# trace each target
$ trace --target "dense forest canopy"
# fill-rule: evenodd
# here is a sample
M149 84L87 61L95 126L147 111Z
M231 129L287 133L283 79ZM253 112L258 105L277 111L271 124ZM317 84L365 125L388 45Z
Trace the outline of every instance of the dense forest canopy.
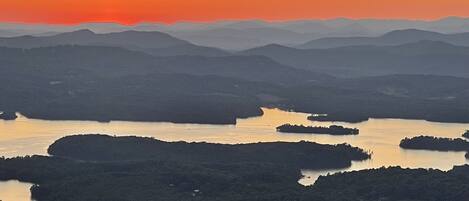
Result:
M422 149L427 150L448 151L469 151L469 141L463 140L465 139L460 139L440 138L428 136L420 136L418 137L410 138L406 138L401 141L400 143L400 147L408 149Z
M383 200L392 200L439 201L446 199L457 201L465 201L469 192L469 167L465 166L455 168L448 172L421 169L415 170L396 167L337 174L319 178L315 185L310 187L302 186L296 182L300 176L298 165L314 164L318 167L330 160L346 160L362 158L368 158L367 154L356 148L342 145L333 146L310 143L264 143L241 145L230 145L180 142L168 143L149 138L127 137L114 137L102 135L82 135L62 138L49 147L49 152L54 156L40 156L22 157L0 160L0 180L16 179L35 183L31 190L34 198L40 201L91 201L100 200L105 201L182 200L267 200L329 201L362 200L366 201ZM207 152L216 153L221 157L208 157ZM293 161L308 160L307 164ZM187 156L196 157L192 161Z
M340 135L358 135L359 133L359 129L353 128L347 128L342 126L334 125L327 127L310 126L298 125L285 124L280 126L279 125L276 129L280 132L289 133L302 133L319 134Z

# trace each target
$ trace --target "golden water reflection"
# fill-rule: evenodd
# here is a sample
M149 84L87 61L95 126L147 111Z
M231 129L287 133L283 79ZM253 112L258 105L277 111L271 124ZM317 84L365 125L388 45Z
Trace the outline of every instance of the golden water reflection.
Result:
M366 122L353 124L339 122L334 124L342 125L348 127L355 127L360 129L360 136L338 136L299 134L282 134L276 132L275 127L285 123L328 126L334 122L312 122L307 119L308 114L282 111L277 109L270 109L264 108L264 116L260 117L238 120L238 124L230 126L162 123L129 122L115 121L108 123L102 123L87 121L49 121L29 119L22 117L10 122L0 121L0 155L8 157L36 154L46 154L47 147L55 140L63 136L72 134L97 133L116 135L131 135L148 136L167 141L178 141L228 143L232 144L241 143L283 141L296 142L303 140L327 144L347 143L373 152L373 159L363 162L354 162L352 167L346 170L356 170L389 166L398 166L414 168L435 168L445 170L451 169L455 165L459 165L467 163L463 152L408 151L400 149L398 145L402 138L415 136L423 134L428 135L453 138L460 137L463 132L469 128L469 124L436 123L418 120L384 119L372 119ZM319 175L335 172L330 170L324 171L310 171L304 170L306 177L299 182L303 184L312 184Z
M10 181L6 182L0 182L0 200L3 201L32 201L30 197L30 192L29 190L32 185L32 184L17 182L19 181Z

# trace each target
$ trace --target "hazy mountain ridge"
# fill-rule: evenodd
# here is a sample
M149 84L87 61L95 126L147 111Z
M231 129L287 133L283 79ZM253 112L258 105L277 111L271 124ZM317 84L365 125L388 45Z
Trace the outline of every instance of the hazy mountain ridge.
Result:
M397 20L361 19L355 20L343 18L324 20L313 20L277 21L248 20L244 21L221 21L205 23L181 22L173 24L149 23L142 23L128 26L112 23L86 23L72 26L60 25L24 24L2 23L0 26L4 31L13 31L14 33L5 33L4 37L27 35L42 36L57 33L70 32L85 29L89 29L97 33L103 33L120 32L132 30L137 31L156 31L169 33L187 40L194 44L233 50L247 49L272 43L279 43L283 45L299 45L308 41L328 37L353 37L360 36L365 37L378 36L394 30L412 29L416 29L446 33L454 33L469 32L469 22L468 18L451 17L430 21L406 20Z
M361 45L322 49L298 49L277 45L270 45L239 52L243 55L261 55L266 56L280 63L302 69L311 70L318 72L331 74L336 76L347 77L368 76L398 74L422 74L445 75L464 77L469 77L469 72L466 65L469 61L469 48L450 44L443 42L426 40L392 46Z
M0 45L5 47L26 48L43 47L61 45L96 45L121 46L147 48L164 48L179 45L185 45L189 43L160 32L144 32L130 31L102 34L97 34L89 30L78 30L78 31L63 33L51 36L36 37L32 36L25 36L10 38L0 38Z
M350 46L367 45L385 46L386 45L400 45L408 43L417 42L423 40L441 41L455 45L464 46L469 46L469 33L445 34L435 32L413 29L409 29L405 30L398 30L390 32L378 37L341 37L323 38L311 41L296 47L303 49L326 48L330 48Z
M0 46L6 47L25 48L50 47L60 45L89 45L100 46L121 47L133 50L138 50L159 56L162 55L195 55L214 56L227 55L228 53L220 49L198 46L177 38L165 33L159 32L127 31L102 34L98 34L88 30L79 30L72 32L62 33L50 36L24 36L8 38L0 38Z
M83 29L89 29L99 33L119 32L129 30L154 31L189 31L204 30L222 28L231 28L238 29L268 27L280 28L300 33L332 33L336 29L346 27L361 27L367 30L363 32L370 32L378 34L400 29L422 29L432 31L450 33L465 32L469 31L468 25L469 19L461 17L448 17L430 21L422 20L388 19L353 19L341 18L321 20L316 19L312 19L285 21L244 20L225 20L210 22L181 22L169 24L146 22L128 26L115 23L85 23L73 26L63 25L37 24L1 23L0 24L5 30L17 30L18 34L27 35L36 33L57 32L68 32Z
M267 57L261 56L232 56L214 57L192 56L179 56L157 57L141 52L128 50L123 48L113 47L89 46L73 46L68 45L62 46L27 49L5 48L0 48L0 59L4 68L9 68L6 63L14 63L18 66L27 65L58 73L66 73L66 69L78 69L96 73L101 76L119 76L132 74L141 75L149 73L182 73L196 75L215 75L227 77L231 77L253 81L261 81L279 84L292 84L304 82L331 79L332 77L286 66L275 62Z
M300 44L309 40L321 36L314 33L299 33L285 29L272 27L258 27L256 28L246 28L242 29L228 28L220 28L204 30L188 31L170 31L169 33L177 37L190 41L192 41L197 44L206 46L210 46L232 50L238 50L269 44L274 42L289 45Z

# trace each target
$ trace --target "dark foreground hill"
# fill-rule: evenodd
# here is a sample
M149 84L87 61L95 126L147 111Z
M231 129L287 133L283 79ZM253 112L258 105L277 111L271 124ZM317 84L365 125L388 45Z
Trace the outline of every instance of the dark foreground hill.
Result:
M352 160L356 161L369 159L371 156L363 150L344 144L332 146L306 142L292 143L275 142L271 143L242 144L234 145L202 143L170 142L164 142L150 138L128 137L114 137L103 135L76 135L62 138L58 140L49 147L48 153L53 156L88 161L115 161L138 160L163 160L198 163L270 163L299 168L309 168L313 169L347 167L351 165Z
M358 149L341 145L334 146L303 142L297 143L263 143L244 145L224 145L197 143L166 143L147 138L128 137L118 138L98 135L66 137L58 141L50 148L51 152L69 158L38 156L0 159L0 180L16 179L37 184L31 190L33 198L39 201L111 201L184 200L273 201L295 200L300 201L369 201L382 200L405 201L440 201L446 199L454 201L465 201L469 193L469 167L465 166L455 168L448 172L434 170L391 168L385 168L332 175L319 178L313 187L305 187L297 183L299 176L298 168L309 163L319 165L331 160L350 161L350 153L361 153ZM298 166L300 161L306 162ZM211 153L215 157L208 157ZM192 160L189 156L196 156Z
M262 196L262 200L270 198L276 200L288 195L288 191L302 189L296 181L300 178L299 169L303 167L315 169L346 167L351 165L351 160L365 160L371 156L362 150L346 145L324 145L306 142L292 143L264 143L237 145L212 144L206 143L164 142L149 138L129 137L113 137L101 135L89 135L87 136L73 136L62 138L49 147L49 152L54 157L42 157L38 156L22 158L0 160L0 179L16 178L25 181L33 182L39 185L32 188L33 197L39 200L156 200L218 200L223 198L236 200Z
M340 174L319 178L313 187L312 196L316 193L321 195L322 200L360 201L386 200L399 201L436 201L447 200L462 201L466 200L469 195L469 187L467 183L469 179L469 166L456 167L448 172L436 170L414 169L403 169L398 167L386 168L382 168L374 170L369 170Z

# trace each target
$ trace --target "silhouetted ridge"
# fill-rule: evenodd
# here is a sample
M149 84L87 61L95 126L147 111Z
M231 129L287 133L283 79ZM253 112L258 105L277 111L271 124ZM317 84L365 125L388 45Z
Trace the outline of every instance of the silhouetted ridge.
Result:
M403 44L395 46L393 47L398 48L409 48L416 47L424 49L427 48L459 48L468 49L468 47L456 46L456 45L441 41L433 40L420 40L420 41Z
M312 40L308 42L298 46L296 46L302 49L311 49L320 48L325 49L330 48L350 46L365 45L374 45L378 46L395 45L399 45L407 43L417 42L423 40L443 41L454 45L463 46L469 46L469 33L445 34L440 33L436 32L419 30L415 29L409 29L405 30L400 30L392 31L381 36L375 37L330 37Z
M389 32L381 36L380 38L394 40L424 40L428 38L433 38L433 39L444 36L444 34L439 33L435 32L422 30L414 29L407 29L403 30L397 30Z
M57 38L57 36L62 37L88 37L92 36L97 35L96 33L88 29L80 29L82 30L71 31L73 32L60 33L55 35Z
M253 48L254 50L257 49L290 49L289 47L278 44L268 44L270 45L261 46L263 47Z
M19 48L25 48L48 47L62 45L81 45L108 46L119 47L146 52L158 56L190 55L213 56L225 56L230 54L228 52L215 48L198 46L183 40L174 37L166 33L154 31L127 31L98 34L86 29L76 31L63 33L50 36L26 36L6 38L0 38L0 46Z
M467 71L466 64L469 60L469 47L455 45L447 41L433 40L423 40L419 38L415 40L403 41L395 44L385 42L381 43L369 42L371 43L349 42L344 46L322 49L297 49L273 45L256 48L240 52L239 54L248 55L261 55L266 56L282 64L311 71L328 74L336 76L353 77L373 76L395 74L420 74L445 75L469 77L469 71Z

